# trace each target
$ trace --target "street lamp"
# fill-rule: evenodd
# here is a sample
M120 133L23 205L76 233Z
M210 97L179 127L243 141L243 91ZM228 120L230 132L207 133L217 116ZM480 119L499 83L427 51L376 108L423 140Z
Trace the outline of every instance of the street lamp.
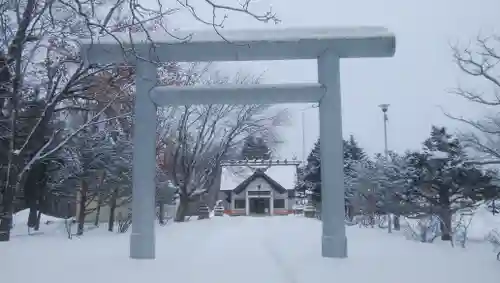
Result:
M388 157L388 152L387 133L387 124L388 118L387 113L389 105L390 104L380 104L379 106L381 109L383 113L384 125L384 153L386 160Z
M314 104L314 105L301 109L301 116L302 134L302 161L304 162L306 161L306 157L305 138L305 112L306 110L319 107L319 104Z
M388 118L387 113L389 105L390 104L380 104L379 106L381 109L383 113L384 129L384 153L385 159L384 163L388 161L388 151L387 132L387 124ZM388 219L388 233L392 233L392 217L390 213L389 212ZM387 197L386 200L387 202Z

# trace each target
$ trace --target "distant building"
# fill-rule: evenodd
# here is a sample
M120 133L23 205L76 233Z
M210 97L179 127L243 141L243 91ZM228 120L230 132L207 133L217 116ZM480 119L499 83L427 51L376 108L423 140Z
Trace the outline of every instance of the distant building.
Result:
M248 166L235 166L223 168L221 176L221 186L219 194L219 199L223 200L227 215L285 215L293 213L293 207L295 203L296 166L273 165L268 167L263 166L252 168Z

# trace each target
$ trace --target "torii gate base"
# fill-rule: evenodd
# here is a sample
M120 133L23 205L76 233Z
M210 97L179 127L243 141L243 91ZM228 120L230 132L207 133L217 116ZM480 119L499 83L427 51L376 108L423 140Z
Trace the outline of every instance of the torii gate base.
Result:
M322 181L322 256L332 258L347 258L347 243L345 226L341 105L339 59L344 58L377 57L392 57L395 52L395 36L384 28L376 27L357 27L352 28L326 28L238 31L226 32L224 40L212 31L192 32L190 42L179 42L166 34L152 35L155 47L151 48L152 44L145 35L134 34L132 43L128 34L100 38L96 41L83 40L82 45L83 56L89 64L131 63L136 65L136 85L134 139L132 222L132 231L130 245L130 257L136 259L155 259L155 171L156 105L229 104L319 103ZM196 87L167 87L157 86L157 62L182 62L288 60L295 59L318 59L318 84L253 85L232 85ZM135 54L124 52L126 48L134 47Z

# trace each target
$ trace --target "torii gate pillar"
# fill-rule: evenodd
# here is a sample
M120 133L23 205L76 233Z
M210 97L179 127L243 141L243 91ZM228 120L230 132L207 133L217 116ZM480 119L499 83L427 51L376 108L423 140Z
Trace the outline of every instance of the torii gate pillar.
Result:
M395 52L395 36L383 27L355 27L350 28L312 28L273 30L242 30L224 32L224 39L212 31L186 32L184 36L191 35L190 42L180 42L166 34L151 33L149 37L139 34L116 34L112 37L103 37L96 40L82 40L82 54L89 64L131 63L136 65L136 84L134 138L132 221L132 231L130 245L130 257L136 259L155 259L155 170L156 106L206 104L240 104L319 103L322 189L322 256L332 258L347 258L347 243L345 225L345 192L344 188L342 128L339 62L341 58L392 57ZM307 84L253 85L240 85L169 87L156 86L156 62L199 62L224 61L290 60L296 59L318 59L318 83ZM130 48L134 53L123 49ZM152 48L151 38L155 44Z

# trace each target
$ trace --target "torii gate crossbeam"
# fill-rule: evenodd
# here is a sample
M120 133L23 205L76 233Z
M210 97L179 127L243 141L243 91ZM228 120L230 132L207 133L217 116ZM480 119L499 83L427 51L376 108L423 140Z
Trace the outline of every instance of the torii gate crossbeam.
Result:
M189 41L181 42L164 33L152 33L147 37L143 34L134 34L132 38L126 33L81 42L82 54L88 64L130 63L136 65L136 83L133 166L132 230L130 244L130 257L136 259L155 259L155 169L156 107L170 105L207 104L262 104L319 102L322 190L322 253L324 257L347 258L347 243L345 227L342 128L339 62L341 58L382 57L392 57L395 52L395 36L386 29L379 27L354 27L349 28L297 28L277 30L237 30L224 32L224 39L211 30L205 31L185 32L178 37L189 36ZM317 59L318 69L318 83L308 84L257 85L249 86L233 85L194 87L171 87L157 86L157 62L253 61L260 60L292 60L296 59ZM152 49L151 38L155 45ZM128 52L132 47L134 52Z

